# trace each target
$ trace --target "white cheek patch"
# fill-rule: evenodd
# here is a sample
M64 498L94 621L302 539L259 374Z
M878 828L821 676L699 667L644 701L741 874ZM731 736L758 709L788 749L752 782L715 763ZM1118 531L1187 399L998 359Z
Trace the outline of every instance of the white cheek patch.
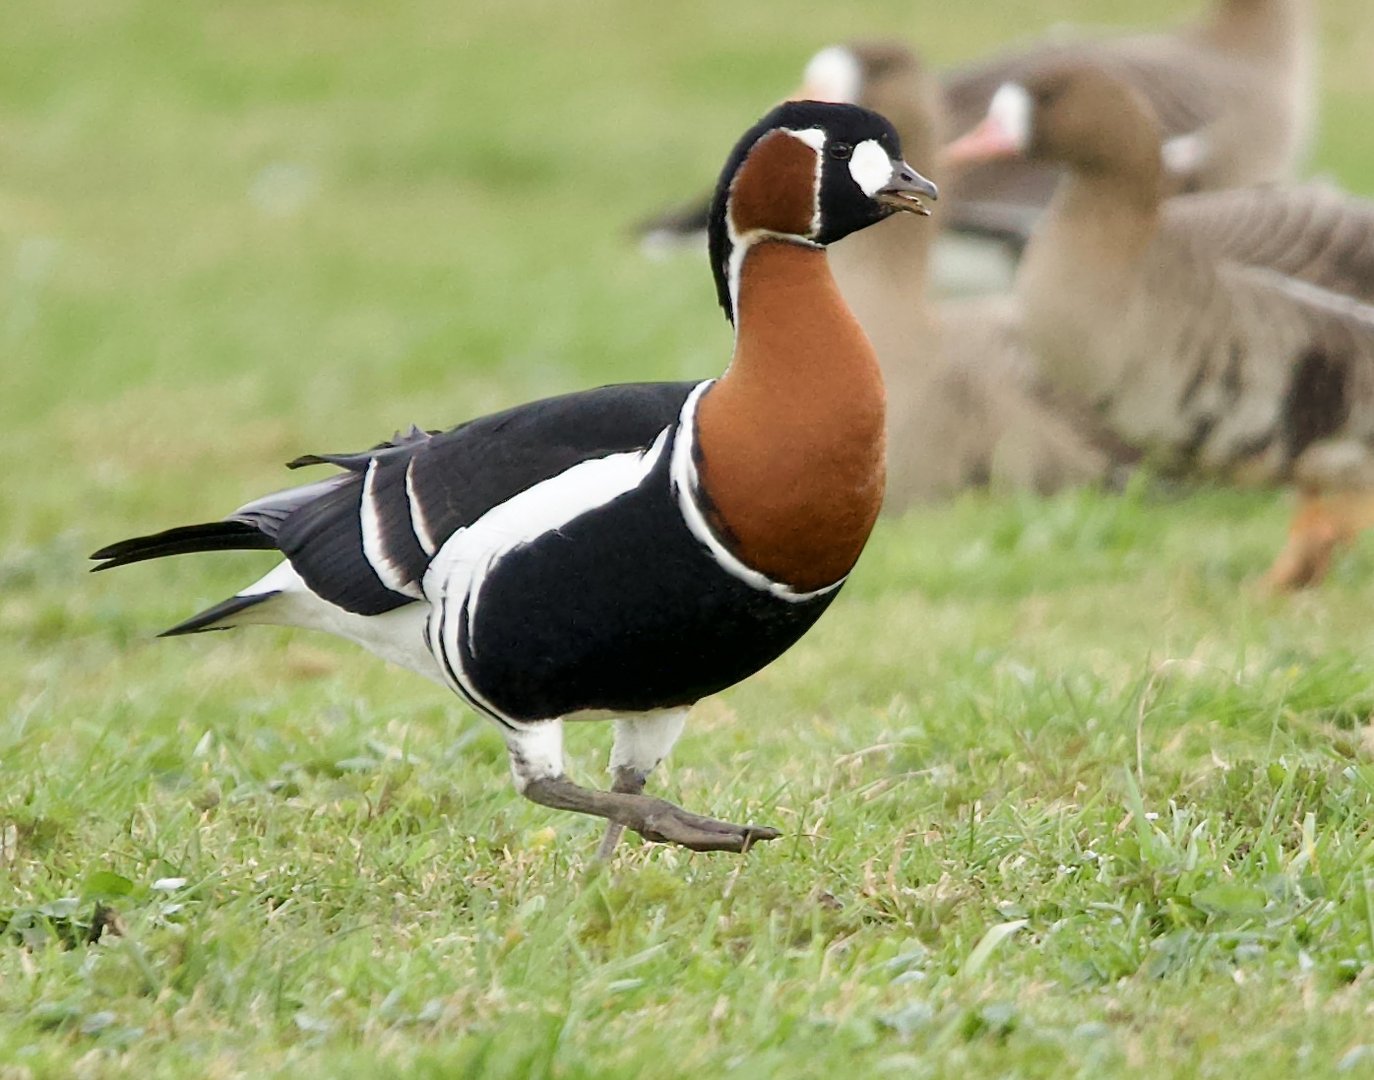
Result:
M866 140L855 147L849 163L850 172L854 180L867 196L872 197L891 181L893 170L892 162L887 152L875 140Z
M1024 87L1015 83L1005 83L996 92L990 102L988 115L1015 144L1019 151L1028 149L1031 139L1031 125L1033 105L1030 95Z
M858 60L850 50L841 46L832 46L819 51L806 66L803 76L802 96L815 100L851 104L857 103L862 86L862 71Z

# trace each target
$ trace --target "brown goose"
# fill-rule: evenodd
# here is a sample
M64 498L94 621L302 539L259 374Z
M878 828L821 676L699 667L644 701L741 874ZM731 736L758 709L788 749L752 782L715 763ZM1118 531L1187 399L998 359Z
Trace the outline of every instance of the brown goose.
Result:
M934 304L927 297L935 230L914 219L895 220L882 229L857 233L831 249L832 273L876 348L888 388L888 512L901 511L914 502L951 495L973 487L1049 492L1066 486L1101 481L1131 456L1090 414L1039 385L1020 339L1018 305L1012 296L985 297ZM938 82L906 47L889 43L858 43L827 50L821 55L843 53L852 58L852 79L844 91L855 102L889 117L912 156L933 160L945 133ZM958 192L942 182L942 206Z
M1217 0L1203 20L1170 32L1114 37L1049 40L1009 52L951 74L946 81L947 106L956 130L968 130L984 115L995 91L1006 82L1026 82L1042 72L1070 64L1091 63L1143 93L1168 137L1187 136L1187 151L1176 159L1176 190L1215 190L1289 178L1305 152L1316 105L1312 70L1313 32L1309 0ZM962 176L966 216L973 222L993 211L998 221L1010 218L1012 207L1029 211L1032 217L1048 203L1059 173L1049 162L997 161Z
M1309 0L1215 0L1205 18L1168 32L1111 37L1051 36L940 76L945 108L955 131L967 130L983 116L997 87L1008 81L1026 81L1043 70L1068 63L1093 62L1145 94L1168 136L1187 137L1175 145L1173 190L1214 190L1289 178L1304 155L1316 104L1312 74L1313 28ZM1005 160L987 163L961 177L962 201L942 211L944 228L998 238L1018 250L1053 192L1059 171L1048 163ZM852 48L820 52L808 66L799 97L852 102L864 77L862 57ZM655 247L705 228L708 199L704 197L643 224L646 246Z
M1368 206L1325 189L1256 190L1235 196L1166 200L1160 126L1142 94L1098 68L1069 65L998 89L983 125L947 150L952 166L1011 155L1062 166L1068 171L1022 260L1017 281L1025 335L1046 377L1096 409L1123 440L1181 468L1249 483L1300 480L1307 492L1290 548L1271 570L1270 583L1283 589L1321 577L1333 546L1353 534L1369 515L1365 497L1354 495L1374 472L1374 306L1330 288L1359 274L1334 223L1370 221ZM1288 229L1287 246L1272 245L1266 229L1247 236L1246 221ZM1296 213L1304 194L1313 198L1309 217Z
M1374 204L1355 198L1328 183L1314 182L1280 187L1246 188L1182 196L1168 200L1166 212L1171 228L1187 233L1215 255L1269 270L1374 304Z

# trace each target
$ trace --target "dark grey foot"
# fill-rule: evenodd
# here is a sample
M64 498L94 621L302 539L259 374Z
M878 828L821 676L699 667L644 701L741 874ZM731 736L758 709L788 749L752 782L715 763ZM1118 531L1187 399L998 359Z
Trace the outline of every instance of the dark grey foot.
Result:
M644 799L653 806L636 822L626 821L627 826L648 840L677 844L695 851L729 851L745 853L757 842L775 839L781 835L778 830L764 826L734 824L693 814L663 800Z
M616 768L611 789L612 792L638 795L642 793L647 780L647 774L628 768ZM625 825L615 820L609 820L605 833L596 855L596 860L603 862L610 859L624 832Z
M527 798L546 806L590 814L608 819L611 824L600 851L612 850L620 832L611 833L616 825L628 828L650 841L676 844L695 851L721 851L746 852L757 842L775 839L781 835L777 830L763 826L734 824L693 814L667 801L625 791L600 792L580 787L563 777L530 780L523 791Z

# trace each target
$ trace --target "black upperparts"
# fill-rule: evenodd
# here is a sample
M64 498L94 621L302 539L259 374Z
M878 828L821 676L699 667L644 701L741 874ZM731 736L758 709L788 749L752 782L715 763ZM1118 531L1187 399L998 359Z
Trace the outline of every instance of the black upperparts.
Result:
M305 582L320 596L351 611L371 615L402 605L414 598L394 588L398 579L417 589L434 553L454 533L528 488L590 458L648 446L665 427L674 422L694 383L648 383L604 387L537 401L476 419L434 436L414 432L372 451L354 455L317 455L314 459L348 468L346 485L293 511L281 529L279 544ZM364 550L362 520L364 477L372 460L377 462L367 502L375 537L373 553ZM372 559L384 555L393 582L383 582Z
M177 528L107 546L94 554L102 569L187 552L273 548L284 553L307 586L325 600L361 615L379 614L418 599L419 585L434 553L452 534L526 489L588 459L646 447L675 420L696 382L609 386L534 402L479 418L437 435L413 430L367 452L306 456L298 464L334 464L345 470L314 483L271 494L241 507L228 520Z

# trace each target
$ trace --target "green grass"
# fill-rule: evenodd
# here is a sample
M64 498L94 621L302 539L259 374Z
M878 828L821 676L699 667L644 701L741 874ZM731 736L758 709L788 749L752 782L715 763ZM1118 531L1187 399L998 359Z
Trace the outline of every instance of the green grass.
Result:
M86 578L84 554L130 532L209 517L287 480L279 463L305 450L359 447L411 421L438 426L509 402L601 381L711 374L730 343L700 263L643 264L623 227L711 177L729 143L825 41L861 34L904 32L943 63L1060 20L1157 22L1191 5L1056 3L775 5L522 2L484 5L242 2L229 5L23 0L8 15L0 88L0 453L0 924L0 1076L835 1076L1311 1075L1374 1072L1374 619L1374 552L1353 552L1320 591L1280 603L1252 588L1284 532L1285 496L1135 487L1124 496L965 500L882 525L853 583L812 635L769 671L700 707L656 787L692 808L780 825L786 837L739 860L629 843L610 869L592 868L596 824L524 804L511 790L500 739L455 700L338 642L267 630L164 643L150 635L256 575L260 557L203 557ZM1324 0L1325 117L1315 162L1360 191L1374 191L1372 19L1363 0ZM601 783L609 731L593 724L570 733L574 773ZM97 918L122 929L89 943Z

